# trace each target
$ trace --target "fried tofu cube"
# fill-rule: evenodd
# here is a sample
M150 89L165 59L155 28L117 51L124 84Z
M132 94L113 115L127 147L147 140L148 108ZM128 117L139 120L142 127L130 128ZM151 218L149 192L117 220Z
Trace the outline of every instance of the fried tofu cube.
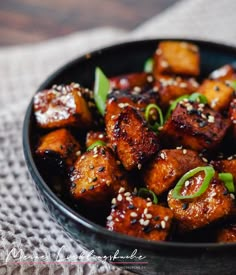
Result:
M166 76L159 76L158 80L156 80L155 85L155 86L158 90L160 107L161 105L163 108L167 108L171 102L181 96L191 94L197 91L197 90L199 86L198 82L193 78L184 78L165 75Z
M143 72L140 73L134 73L120 76L116 77L110 78L110 82L112 89L119 90L131 90L136 88L137 91L139 89L144 90L151 86L154 80L153 76L151 74Z
M120 187L124 187L125 190L129 190L128 184L126 178L125 173L117 162L113 152L111 149L105 146L98 146L93 149L86 152L80 157L78 159L74 165L74 169L72 173L70 178L71 186L71 191L72 195L75 199L80 201L84 203L91 203L94 205L100 205L105 203L109 200L116 194L117 194Z
M135 109L129 106L125 106L123 110L118 116L114 118L113 123L114 126L112 132L109 137L112 146L115 150L117 154L119 159L127 170L131 170L135 168L141 169L142 164L155 154L159 148L159 141L157 135L152 131L148 128L144 120Z
M155 159L150 162L144 170L143 174L143 178L145 185L146 183L147 188L151 190L158 195L159 195L171 189L178 179L184 174L190 170L199 166L203 166L205 164L201 158L199 157L198 153L192 150L182 149L164 149L159 152Z
M230 102L232 98L234 90L232 87L225 83L219 80L210 80L208 79L203 82L201 86L199 87L198 92L202 94L206 97L211 108L217 111L222 111L228 108Z
M236 224L230 224L220 229L217 234L217 242L225 243L232 242L236 242Z
M159 241L163 241L167 239L171 228L173 215L171 210L162 206L152 204L152 202L146 200L140 197L133 196L128 193L120 193L117 197L112 200L112 209L110 214L107 218L107 226L108 230L117 232L131 236L143 238L147 240Z
M195 198L191 199L175 199L173 196L173 189L169 192L167 200L170 208L174 214L174 218L177 220L180 231L190 231L199 228L204 227L211 223L228 216L234 204L234 200L228 192L223 182L220 181L216 175L215 175L211 181L206 191L201 195ZM180 195L192 195L198 191L203 181L205 176L204 172L199 172L185 183L180 191Z
M209 76L210 79L225 81L228 80L236 80L236 75L234 69L231 65L227 64L213 71Z
M169 74L185 75L192 76L198 76L200 72L200 56L198 47L195 45L190 43L173 41L162 41L159 45L155 53L154 58L154 66L153 70L154 76L158 79L158 75Z
M183 145L184 147L192 149L197 151L201 151L205 149L211 150L216 148L220 144L224 137L230 125L230 121L226 119L219 113L213 110L206 105L200 103L183 100L177 106L174 110L169 118L164 125L161 134L163 142L166 142L172 145L179 146Z
M49 129L54 128L73 126L78 127L88 128L92 125L93 119L87 103L83 96L83 89L77 84L72 83L71 85L62 86L54 86L48 90L39 91L34 97L34 111L36 119L37 125L41 128Z
M236 98L235 98L231 101L229 109L229 117L232 123L233 135L233 136L236 141Z
M101 141L105 143L107 143L108 142L107 137L105 133L100 131L89 131L86 136L86 146L87 148L97 141Z
M81 154L81 149L80 145L71 134L67 129L59 129L51 132L41 137L38 148L37 147L36 154L37 156L43 159L48 159L53 160L53 159L58 163L62 165L66 164L67 166L71 166L74 162L76 160L77 156Z
M236 157L235 157L232 156L227 159L217 160L212 161L211 163L217 171L225 173L231 173L233 175L235 186L236 188Z

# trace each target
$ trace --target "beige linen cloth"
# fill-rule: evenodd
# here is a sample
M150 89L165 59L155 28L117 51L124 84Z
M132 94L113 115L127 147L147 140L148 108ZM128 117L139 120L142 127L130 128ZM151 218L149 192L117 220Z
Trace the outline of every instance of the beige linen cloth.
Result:
M186 0L179 2L156 17L151 19L130 33L118 29L108 28L101 28L77 33L64 37L35 45L19 46L0 49L0 274L109 274L132 274L104 263L93 265L71 265L67 264L49 265L34 264L30 265L21 265L6 263L7 253L13 248L22 248L25 253L29 252L34 255L40 255L40 252L49 253L56 253L63 246L64 256L79 255L83 249L71 239L66 234L56 223L44 209L42 204L38 198L29 177L23 158L21 137L23 117L28 103L39 85L49 75L66 62L80 55L101 47L121 41L147 38L151 37L162 38L172 37L205 39L224 43L236 46L236 14L236 0Z

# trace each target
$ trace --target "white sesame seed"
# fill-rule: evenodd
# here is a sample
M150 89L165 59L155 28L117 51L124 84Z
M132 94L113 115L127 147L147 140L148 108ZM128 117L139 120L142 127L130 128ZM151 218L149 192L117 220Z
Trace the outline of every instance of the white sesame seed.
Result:
M127 103L120 103L119 102L118 107L123 108L127 107L128 106L130 105Z
M112 114L111 119L115 119L116 117L117 116L113 115Z
M120 187L119 191L118 192L118 193L122 193L126 190L125 189L124 187Z
M163 219L161 222L161 226L164 230L166 226L166 223Z
M154 92L158 92L159 88L156 86L154 86L153 89Z
M125 194L124 192L124 196L128 197L129 196L132 194L130 192L126 192Z
M144 227L145 226L149 225L150 221L151 220L145 220L143 223Z
M235 199L235 195L232 193L231 192L230 197L233 199Z
M226 159L228 160L232 160L233 158L233 156L231 156Z
M148 77L147 75L147 80L148 82L152 82L153 80L153 78L150 74Z
M186 88L187 86L187 84L183 82L182 81L179 85L180 88Z
M76 154L76 156L80 156L81 155L81 151L77 151Z
M148 213L148 209L146 208L145 208L143 213L146 214Z
M185 187L188 187L190 183L189 179L188 181L187 179L185 182Z
M152 218L152 214L147 214L145 215L147 219L151 219Z
M182 148L182 146L180 146L175 148L178 150L181 150Z
M131 212L130 215L132 217L137 217L138 216L136 212Z
M164 60L162 60L160 64L162 66L160 67L167 68L169 66L168 62Z
M169 220L169 216L165 216L164 219L166 222Z
M120 165L122 163L120 161L116 161L117 165Z
M208 161L206 158L202 157L202 160L207 163Z
M139 220L140 225L143 225L144 220L142 219Z
M119 201L122 201L122 196L119 194L117 197L118 202Z
M84 154L81 158L81 160L84 160L85 158Z
M105 136L103 134L98 134L100 135L97 137L102 138Z
M116 217L115 221L119 222L119 219L117 218Z
M112 219L112 216L108 216L107 219L109 221L113 220Z
M183 153L184 155L187 154L187 150L185 149L183 149Z
M206 115L202 113L201 116L202 118L206 119Z
M152 200L149 198L145 199L150 202Z
M157 55L161 55L162 51L162 50L158 48L156 51L156 53Z
M111 202L112 204L116 204L117 203L116 198L113 198Z
M211 194L211 198L212 197L216 196L216 192L212 192Z
M126 197L126 201L130 202L131 200L132 202L132 198L130 197Z
M152 206L152 202L149 202L145 205L148 207Z
M162 152L160 155L161 159L165 160L165 154Z
M140 163L137 165L137 167L140 171L142 167L142 165Z
M214 123L215 122L215 118L214 117L210 115L208 118L208 122L210 123Z
M134 89L134 91L138 93L141 92L141 88L137 86L135 86Z

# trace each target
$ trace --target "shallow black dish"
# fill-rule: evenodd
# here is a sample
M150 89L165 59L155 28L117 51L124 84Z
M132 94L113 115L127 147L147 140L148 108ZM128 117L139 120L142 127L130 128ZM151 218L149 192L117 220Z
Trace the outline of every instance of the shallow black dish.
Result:
M78 242L90 250L95 250L97 255L113 255L118 250L120 251L119 255L128 256L136 249L138 250L137 254L146 257L142 260L132 259L123 260L118 258L113 262L122 261L137 262L135 271L148 274L210 274L211 271L215 274L234 274L236 267L236 244L192 243L160 242L151 242L108 231L104 228L85 218L71 208L59 198L54 193L43 179L38 170L31 150L33 142L32 135L35 128L35 123L32 110L32 101L30 102L25 118L23 133L23 139L24 153L29 170L41 197L51 213L69 234ZM94 73L96 65L101 67L108 76L113 76L143 70L143 65L145 60L152 55L157 45L160 40L144 40L146 41L131 42L118 45L96 51L88 55L79 58L69 63L50 76L41 86L39 90L45 89L50 87L54 84L77 82L86 87L91 87L94 80ZM208 42L178 39L195 43L200 47L201 59L201 72L203 76L207 76L211 71L227 63L233 63L236 59L236 48ZM125 264L126 268L132 264ZM142 264L139 262L146 262Z

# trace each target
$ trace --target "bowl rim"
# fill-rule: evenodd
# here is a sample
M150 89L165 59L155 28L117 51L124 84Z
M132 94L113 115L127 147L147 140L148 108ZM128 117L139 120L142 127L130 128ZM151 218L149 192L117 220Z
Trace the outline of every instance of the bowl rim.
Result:
M80 224L98 234L103 235L103 237L112 238L112 241L119 243L129 242L127 243L134 245L138 248L148 248L149 250L172 249L197 250L201 249L208 250L216 250L230 248L236 248L236 243L189 243L165 241L151 241L136 237L134 237L116 232L110 231L103 227L84 217L70 207L59 198L49 187L40 174L35 163L30 146L30 120L32 115L33 105L33 98L34 94L48 86L51 81L65 70L77 63L87 59L86 54L84 54L68 62L52 73L46 79L39 87L33 95L31 100L27 108L23 124L23 150L26 163L29 171L33 180L39 186L43 193L47 198L49 200L67 216L75 222L75 223ZM90 57L91 58L109 50L114 50L121 47L131 46L136 44L157 43L168 40L175 41L184 41L196 44L200 46L219 48L229 51L236 54L236 47L215 42L197 39L177 38L158 38L156 39L150 39L130 41L111 45L100 49L95 50L89 53Z

